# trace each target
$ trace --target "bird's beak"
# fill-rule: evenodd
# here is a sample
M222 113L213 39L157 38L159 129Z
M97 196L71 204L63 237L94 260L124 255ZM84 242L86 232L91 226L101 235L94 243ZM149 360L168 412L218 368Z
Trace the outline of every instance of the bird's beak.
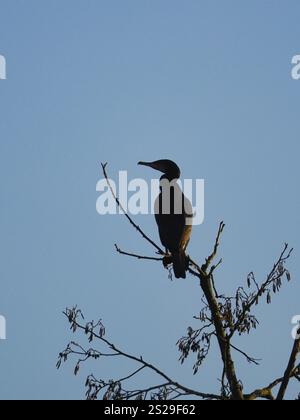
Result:
M152 168L153 169L162 172L164 172L165 168L163 166L162 168L161 162L158 161L154 162L142 162L144 161L138 163L138 165L140 165Z
M138 165L145 166L153 168L153 163L149 162L145 162L141 161L138 163Z

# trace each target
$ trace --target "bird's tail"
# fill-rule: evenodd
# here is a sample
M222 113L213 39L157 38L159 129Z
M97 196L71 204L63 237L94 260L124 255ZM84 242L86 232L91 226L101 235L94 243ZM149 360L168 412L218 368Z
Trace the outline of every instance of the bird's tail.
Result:
M180 250L180 251L173 253L173 265L175 277L178 279L181 278L185 279L186 277L186 268L187 270L186 261L186 255L184 250Z

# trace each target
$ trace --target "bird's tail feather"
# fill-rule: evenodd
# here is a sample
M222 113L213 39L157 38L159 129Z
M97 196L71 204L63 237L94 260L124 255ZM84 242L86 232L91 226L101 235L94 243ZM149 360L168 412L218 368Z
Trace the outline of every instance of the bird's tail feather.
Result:
M173 253L173 264L174 272L176 279L181 278L185 279L186 277L186 255L184 250L183 250Z

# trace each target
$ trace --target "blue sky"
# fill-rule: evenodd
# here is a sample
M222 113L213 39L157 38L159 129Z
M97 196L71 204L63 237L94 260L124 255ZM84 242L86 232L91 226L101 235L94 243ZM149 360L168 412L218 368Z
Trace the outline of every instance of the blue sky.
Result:
M71 399L83 397L85 376L91 372L107 378L129 372L128 362L88 364L75 379L70 365L58 373L55 369L56 357L71 337L61 312L67 306L78 304L89 318L102 317L110 339L130 352L143 355L179 381L203 391L214 391L218 388L217 379L221 375L217 349L212 352L206 366L193 378L190 363L180 367L175 343L189 325L197 326L191 318L200 311L200 289L194 279L171 282L160 265L127 259L115 254L113 246L116 241L123 248L151 255L152 250L120 216L99 217L96 212L96 184L100 177L100 161L109 162L110 176L115 177L119 170L127 170L131 178L153 175L136 165L138 161L168 157L178 162L185 178L204 178L206 183L205 224L194 229L189 253L200 262L210 252L219 220L227 224L220 253L224 260L216 279L218 288L231 294L252 269L263 279L287 241L296 249L288 266L294 279L275 299L272 306L259 308L261 329L236 343L264 360L259 368L251 367L237 356L238 373L248 392L283 374L292 344L291 317L299 313L299 166L299 116L300 82L291 79L291 58L300 53L299 2L295 0L212 1L144 0L85 1L81 0L0 0L0 52L7 60L7 81L0 80L0 233L0 314L7 318L7 341L0 342L0 398L45 399ZM154 238L158 238L153 216L141 216L136 219ZM292 384L288 395L293 398L299 391L299 384Z

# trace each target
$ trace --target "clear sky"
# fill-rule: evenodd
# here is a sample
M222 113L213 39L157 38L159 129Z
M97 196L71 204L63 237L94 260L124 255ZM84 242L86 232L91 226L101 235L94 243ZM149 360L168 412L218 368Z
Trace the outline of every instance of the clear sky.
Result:
M151 172L137 166L137 161L169 158L178 162L185 178L204 178L206 183L206 214L204 226L195 227L189 253L200 263L211 249L218 224L223 219L227 225L219 255L225 259L216 279L218 288L231 294L252 269L263 280L286 241L295 247L289 266L294 282L286 286L270 307L263 306L257 311L262 322L258 331L236 343L264 361L258 369L238 357L238 374L248 392L283 374L292 345L291 317L299 312L300 247L299 228L300 209L299 196L299 126L300 82L291 79L291 58L300 53L299 0L204 1L154 0L0 0L0 52L7 60L7 80L0 80L0 256L0 314L7 318L7 341L0 341L0 398L71 399L84 397L85 376L90 373L109 378L128 373L131 367L127 362L90 364L75 378L70 365L58 372L54 369L57 356L71 338L61 310L77 303L89 319L102 317L111 340L130 352L143 355L179 381L203 391L218 391L217 379L221 374L217 348L212 352L206 366L193 378L190 362L180 367L175 343L189 325L198 326L191 318L200 311L200 288L194 279L169 282L167 273L160 265L123 258L114 252L114 242L126 249L152 255L152 250L120 216L101 217L96 212L96 184L100 177L100 161L109 161L111 177L121 170L129 170L129 177L152 176ZM158 237L153 216L141 216L136 219L154 238ZM300 384L292 384L288 395L295 398Z

